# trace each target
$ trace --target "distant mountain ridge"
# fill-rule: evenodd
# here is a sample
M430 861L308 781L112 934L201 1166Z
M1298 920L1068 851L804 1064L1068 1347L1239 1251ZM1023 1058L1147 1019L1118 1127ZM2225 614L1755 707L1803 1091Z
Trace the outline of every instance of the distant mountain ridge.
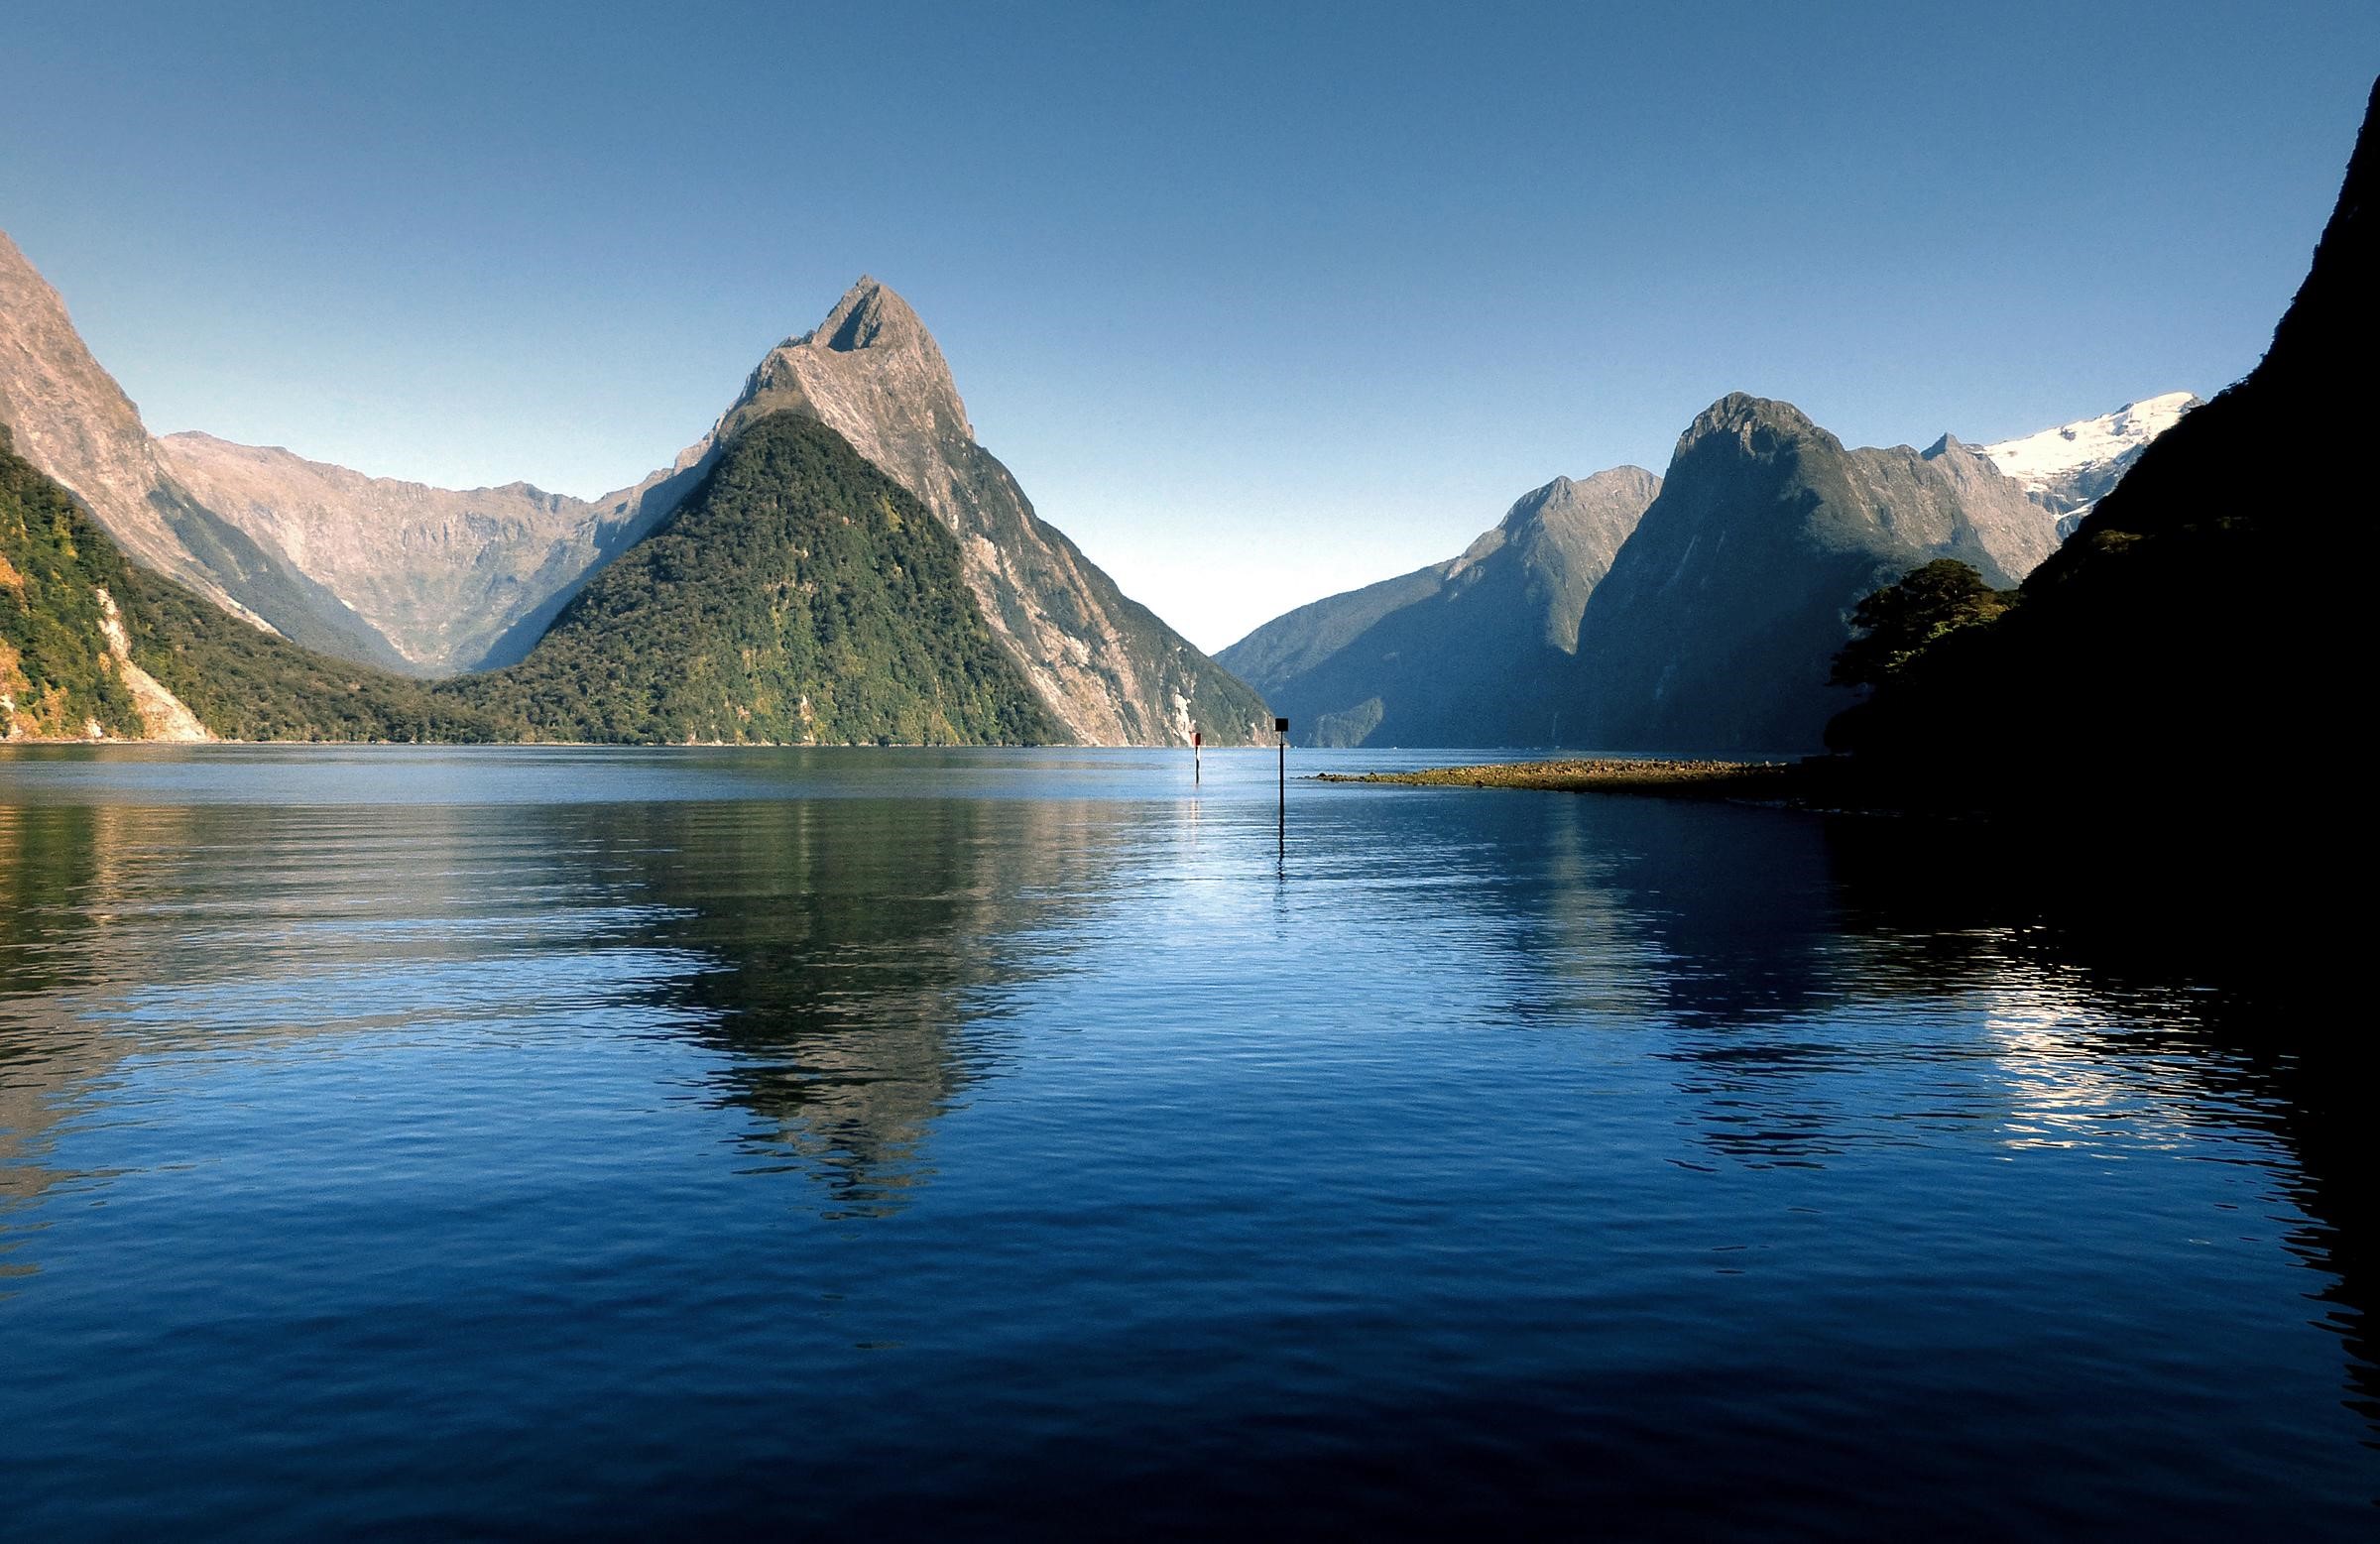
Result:
M665 523L744 425L785 409L823 421L916 497L959 537L963 572L986 621L1067 737L1089 744L1180 744L1198 729L1216 744L1245 743L1269 728L1263 701L1117 586L1058 532L1040 522L1006 467L979 445L939 348L904 300L872 278L853 286L818 327L772 349L710 431L636 486L585 501L520 484L456 491L366 475L270 447L243 446L195 432L151 439L132 404L88 355L56 294L0 236L0 421L15 422L28 457L76 493L138 561L282 634L360 662L432 676L520 662L590 579Z
M1936 556L1968 561L1995 587L2014 586L2058 549L2061 516L2124 469L2196 400L2177 393L1985 449L1944 434L1930 448L1848 448L1790 405L1736 393L1711 406L1682 435L1665 478L1630 468L1536 490L1461 557L1301 607L1261 626L1218 654L1291 718L1300 742L1323 745L1574 746L1612 751L1792 752L1818 748L1828 719L1852 699L1827 682L1833 655L1849 639L1849 611L1870 591ZM2028 473L2029 482L2009 475L1991 453Z
M441 675L510 661L505 642L529 618L549 619L548 602L644 534L670 505L649 508L626 491L592 502L546 492L525 483L458 491L364 474L300 457L281 447L246 446L187 430L155 440L160 460L178 482L221 518L323 583L384 639L413 672Z
M1457 558L1299 608L1258 628L1217 655L1290 718L1298 743L1325 746L1545 744L1558 728L1560 665L1576 648L1582 613L1661 482L1641 468L1622 466L1577 482L1565 476L1529 492Z

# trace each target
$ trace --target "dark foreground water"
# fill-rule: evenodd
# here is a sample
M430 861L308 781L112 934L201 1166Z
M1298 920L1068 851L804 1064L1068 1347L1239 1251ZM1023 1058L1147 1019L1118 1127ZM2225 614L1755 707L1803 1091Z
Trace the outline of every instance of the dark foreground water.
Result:
M1599 797L1299 784L1278 855L1269 757L1214 755L1197 795L1179 757L1130 754L389 751L0 752L0 1535L586 1537L759 1523L774 1536L1534 1531L1593 1535L2372 1537L2380 1478L2349 1179L2330 1171L2320 1093L2271 1010L2192 952L2143 968L1995 891L2006 855L1924 826Z

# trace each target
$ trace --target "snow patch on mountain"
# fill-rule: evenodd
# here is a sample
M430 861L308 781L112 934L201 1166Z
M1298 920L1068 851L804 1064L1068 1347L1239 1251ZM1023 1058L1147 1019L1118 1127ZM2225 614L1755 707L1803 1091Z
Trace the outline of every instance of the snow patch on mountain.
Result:
M2111 413L1978 448L2001 472L2017 480L2038 501L2062 515L2074 514L2106 493L2144 447L2201 404L2199 398L2187 392L2173 392L2128 404Z

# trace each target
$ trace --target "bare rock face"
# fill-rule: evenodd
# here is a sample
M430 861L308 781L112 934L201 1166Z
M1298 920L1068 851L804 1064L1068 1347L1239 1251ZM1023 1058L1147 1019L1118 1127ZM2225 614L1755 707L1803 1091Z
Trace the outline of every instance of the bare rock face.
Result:
M101 628L108 664L133 698L145 740L185 743L212 741L216 738L185 704L132 658L132 643L114 598L104 587L94 591L101 614Z
M135 561L188 585L242 618L317 648L366 662L394 665L402 661L386 641L321 585L218 517L172 475L129 399L86 349L59 296L4 234L0 234L0 421L12 425L20 453L76 495Z
M645 533L641 501L625 491L597 504L543 491L523 482L459 492L383 478L298 457L284 448L243 446L192 431L158 439L159 457L176 478L212 511L327 587L391 643L415 669L438 675L509 662L507 639L534 618L540 626L591 571Z
M1999 472L1992 460L1947 433L1920 457L1948 490L1977 546L2000 572L1998 582L2013 586L2053 552L2062 538L2056 514L2032 498L2020 482ZM1897 450L1868 453L1889 456L1903 453Z
M1061 534L1040 521L1008 469L979 444L940 349L907 303L877 280L862 278L815 330L781 344L764 359L712 435L680 456L679 467L699 467L722 438L767 413L788 408L823 421L921 502L959 535L967 580L991 627L1061 724L1085 744L1184 744L1195 727L1216 743L1245 743L1266 731L1266 708L1253 692L1122 592Z
M219 585L195 559L149 499L166 479L135 406L85 349L60 299L4 234L0 234L0 420L11 424L19 452L79 495L131 556L229 604Z

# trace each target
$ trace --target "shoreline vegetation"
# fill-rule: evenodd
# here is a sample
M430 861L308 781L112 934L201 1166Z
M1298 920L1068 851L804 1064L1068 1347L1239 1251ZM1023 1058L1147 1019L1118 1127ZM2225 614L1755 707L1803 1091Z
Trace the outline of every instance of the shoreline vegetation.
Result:
M1574 792L1596 792L1765 803L1803 803L1813 790L1813 780L1803 765L1776 762L1595 758L1449 767L1393 772L1316 773L1313 780L1346 783L1381 783L1420 786L1502 787Z

